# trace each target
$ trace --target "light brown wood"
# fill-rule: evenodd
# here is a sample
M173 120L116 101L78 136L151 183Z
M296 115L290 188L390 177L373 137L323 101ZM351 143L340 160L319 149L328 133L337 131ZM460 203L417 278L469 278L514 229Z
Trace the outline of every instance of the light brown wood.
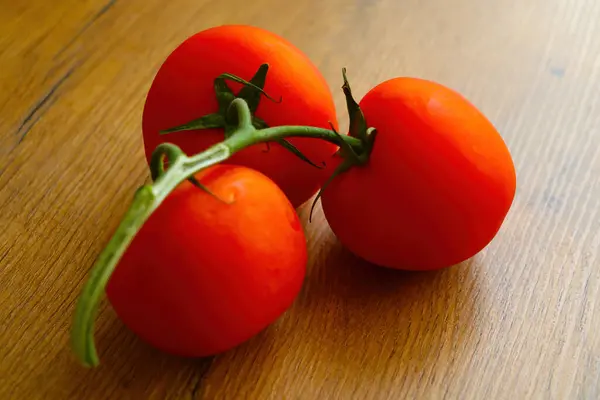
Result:
M205 0L55 1L0 2L0 399L184 399L399 399L403 398L594 399L600 397L600 161L600 2L593 0L466 0L280 1L270 0L217 2ZM492 119L507 141L518 168L518 194L508 219L493 243L472 261L440 272L420 274L382 270L355 259L336 242L319 209L308 229L311 256L306 284L295 304L278 322L247 343L212 360L183 360L163 355L145 345L123 327L105 303L101 310L97 336L103 364L96 370L85 370L73 360L67 345L74 302L89 269L128 206L134 189L147 179L139 131L143 99L159 64L178 43L197 31L221 23L248 23L265 27L291 40L314 60L335 90L341 122L345 119L339 69L347 66L357 98L382 80L403 74L433 79L461 91Z

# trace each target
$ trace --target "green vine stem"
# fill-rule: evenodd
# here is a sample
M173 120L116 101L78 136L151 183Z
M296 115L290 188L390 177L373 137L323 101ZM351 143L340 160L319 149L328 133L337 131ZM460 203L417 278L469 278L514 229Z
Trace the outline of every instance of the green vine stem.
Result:
M97 366L99 362L94 340L95 320L100 300L112 273L122 256L140 228L168 195L183 181L190 180L200 187L194 176L197 172L226 160L233 154L254 144L273 142L289 137L306 137L324 140L335 144L344 149L350 149L356 154L365 154L365 142L356 137L341 135L333 130L304 126L281 126L257 129L253 126L251 109L243 98L235 98L230 105L230 109L237 117L237 127L226 140L211 147L202 153L188 158L178 146L167 143L159 145L153 153L150 166L154 183L140 187L136 192L132 203L113 236L96 261L78 299L71 336L72 349L81 363L89 367ZM169 167L164 170L167 162Z

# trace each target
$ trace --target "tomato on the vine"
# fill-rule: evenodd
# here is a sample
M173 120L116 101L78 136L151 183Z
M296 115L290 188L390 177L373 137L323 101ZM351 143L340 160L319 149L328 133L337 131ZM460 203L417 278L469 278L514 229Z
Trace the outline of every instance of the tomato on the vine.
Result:
M353 253L375 264L392 268L416 270L436 269L453 265L468 259L483 249L498 232L512 204L516 188L515 168L507 146L490 121L467 100L455 91L434 82L413 78L395 78L382 83L370 90L359 103L367 125L376 129L376 134L368 161L363 165L353 167L335 177L322 193L322 205L327 221L338 238Z
M281 190L263 174L245 167L220 164L202 171L194 176L212 195L186 181L178 186L153 213L133 239L113 273L106 288L107 296L120 319L143 340L168 353L194 357L212 355L229 349L245 341L274 321L289 307L300 290L305 274L307 252L304 232L294 208Z
M323 76L305 54L280 36L257 27L238 25L224 25L204 30L188 38L170 54L158 71L148 93L143 114L143 132L145 151L148 162L156 146L164 142L174 143L189 155L199 153L224 139L224 129L208 129L178 132L161 135L160 131L187 123L202 116L217 112L219 108L213 87L215 78L224 73L235 75L249 81L263 63L270 66L263 90L273 98L280 101L261 100L255 115L269 126L300 125L329 128L329 121L337 128L337 121L334 103L330 90ZM270 145L260 144L243 150L229 159L229 163L250 167L266 175L279 185L295 207L300 206L318 190L327 177L326 169L319 169L302 160L287 149L275 143ZM314 164L320 165L335 152L336 146L324 141L304 138L290 138L290 142ZM235 95L243 87L240 83L228 83Z
M343 69L344 91L350 119L349 135L339 135L333 99L323 76L303 53L279 36L259 28L235 25L207 29L187 39L168 56L152 83L145 104L142 124L145 152L154 182L139 188L128 211L96 263L78 301L72 338L73 350L85 365L98 365L93 335L94 320L100 296L104 289L119 318L142 339L167 353L193 357L214 355L241 344L275 321L295 301L304 280L307 258L306 237L295 210L321 188L323 212L333 232L352 253L374 264L395 269L428 270L448 267L472 257L490 243L499 230L513 202L516 189L516 172L508 147L491 122L464 97L443 85L417 78L395 78L375 86L357 105Z

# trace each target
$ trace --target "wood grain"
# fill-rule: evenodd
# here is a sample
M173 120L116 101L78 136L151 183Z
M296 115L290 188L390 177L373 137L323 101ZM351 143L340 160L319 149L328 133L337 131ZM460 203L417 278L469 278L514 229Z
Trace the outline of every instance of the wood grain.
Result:
M403 398L600 399L600 268L600 23L600 2L589 0L454 0L381 0L280 2L273 0L215 2L206 0L47 1L0 2L0 398L5 399L272 399L398 399ZM504 136L514 156L518 172L518 191L515 204L500 234L488 248L469 262L440 272L419 274L381 270L354 258L337 243L319 211L307 228L311 257L306 283L296 303L277 323L241 347L210 360L184 360L166 356L146 346L120 324L109 307L103 305L97 331L102 363L96 370L81 369L68 350L68 336L74 302L89 269L123 215L135 188L148 179L141 146L140 120L144 96L160 63L178 43L197 31L221 23L248 23L265 27L293 41L313 59L334 89L340 88L340 67L347 66L357 98L382 80L403 74L436 80L462 92L492 119ZM345 121L341 92L335 91L341 121Z

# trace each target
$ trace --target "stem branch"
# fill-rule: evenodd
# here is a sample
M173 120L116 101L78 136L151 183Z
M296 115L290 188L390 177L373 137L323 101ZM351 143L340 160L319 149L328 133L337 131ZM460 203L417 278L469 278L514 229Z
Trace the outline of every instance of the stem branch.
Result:
M138 189L131 205L113 236L98 258L83 289L76 305L75 318L71 336L72 347L75 354L85 366L97 366L99 361L94 341L94 325L99 302L112 273L127 248L150 215L179 184L204 169L226 160L235 153L255 144L275 141L289 137L306 137L324 140L340 146L351 147L356 153L362 153L364 145L360 139L348 136L342 136L332 130L306 126L280 126L257 130L252 126L252 117L248 104L242 98L236 98L229 106L236 112L238 127L226 140L209 148L200 154L190 157L186 156L177 146L167 143L159 145L154 152L150 165L152 176L155 181L152 185L145 185ZM165 172L164 163L165 156L169 165Z

